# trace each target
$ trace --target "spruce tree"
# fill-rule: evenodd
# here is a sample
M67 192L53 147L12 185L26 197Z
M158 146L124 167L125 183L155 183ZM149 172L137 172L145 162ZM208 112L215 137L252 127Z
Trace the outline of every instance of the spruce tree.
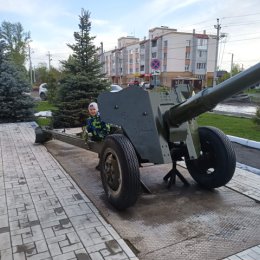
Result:
M7 57L8 52L4 50L6 50L6 46L4 42L0 40L0 123L12 122L29 121L34 120L34 112L33 110L34 106L34 102L31 96L27 95L31 88L29 83L26 79L24 73L22 72L20 67L12 63Z
M57 96L57 104L58 110L53 115L54 127L76 127L81 126L84 124L87 114L87 107L90 102L95 101L99 93L109 87L108 82L104 78L105 75L101 73L101 69L102 65L97 58L98 48L93 43L94 37L90 35L91 25L89 12L82 9L82 13L79 17L80 22L79 25L79 31L74 33L75 44L67 44L72 49L73 53L67 61L62 62L64 70L63 72L65 76L61 81Z

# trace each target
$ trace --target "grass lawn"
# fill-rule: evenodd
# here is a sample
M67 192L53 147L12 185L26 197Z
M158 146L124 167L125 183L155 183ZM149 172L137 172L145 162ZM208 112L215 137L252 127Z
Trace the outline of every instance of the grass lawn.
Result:
M52 111L58 109L53 105L51 104L47 101L39 101L38 103L37 101L35 108L36 112L45 111Z
M260 142L260 127L253 123L251 119L242 118L222 115L211 113L205 113L197 117L198 123L201 126L213 126L218 128L224 132L225 134L230 135L236 136L247 139L258 141ZM46 101L37 102L37 105L35 109L37 112L42 111L46 111L50 110L52 111L56 109L56 107ZM51 125L51 118L37 118L36 122L38 125L42 126Z
M220 115L212 113L204 113L197 118L199 126L213 126L218 128L228 135L231 135L247 139L258 141L260 141L260 127L253 123L251 119L242 118L222 115Z
M57 109L54 105L51 104L47 101L40 101L36 103L35 110L36 112L45 111L53 111ZM44 118L39 117L36 119L36 123L40 126L49 126L51 123L51 118Z

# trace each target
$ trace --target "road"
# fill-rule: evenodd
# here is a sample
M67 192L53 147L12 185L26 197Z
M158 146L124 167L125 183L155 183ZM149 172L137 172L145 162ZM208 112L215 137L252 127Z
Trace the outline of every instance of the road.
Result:
M247 165L260 170L260 159L259 161L260 155L260 150L252 148L236 143L232 142L236 154L237 160L237 162Z

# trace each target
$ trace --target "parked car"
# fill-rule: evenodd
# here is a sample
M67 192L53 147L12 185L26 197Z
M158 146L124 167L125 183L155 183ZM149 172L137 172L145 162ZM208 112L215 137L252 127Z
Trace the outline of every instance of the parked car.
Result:
M128 83L128 87L133 86L140 86L140 84L138 80L133 80L135 81L131 81Z
M39 88L39 95L41 99L41 100L45 100L47 99L47 95L48 89L47 83L44 83L40 85ZM122 87L118 85L114 84L111 84L110 88L110 92L117 92L123 89L122 88Z
M118 85L114 84L113 85L112 83L110 92L117 92L123 89L122 88L122 87Z
M39 95L41 99L41 100L45 100L47 99L47 95L48 89L47 83L42 83L39 87Z
M140 83L140 87L142 87L144 89L151 89L154 87L149 83L151 82L142 82Z

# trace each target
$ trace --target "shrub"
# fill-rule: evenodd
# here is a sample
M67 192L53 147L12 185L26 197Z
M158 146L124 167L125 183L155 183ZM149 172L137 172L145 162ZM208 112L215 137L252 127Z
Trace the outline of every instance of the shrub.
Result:
M258 108L257 106L256 114L253 118L253 122L258 125L260 125L260 105Z

